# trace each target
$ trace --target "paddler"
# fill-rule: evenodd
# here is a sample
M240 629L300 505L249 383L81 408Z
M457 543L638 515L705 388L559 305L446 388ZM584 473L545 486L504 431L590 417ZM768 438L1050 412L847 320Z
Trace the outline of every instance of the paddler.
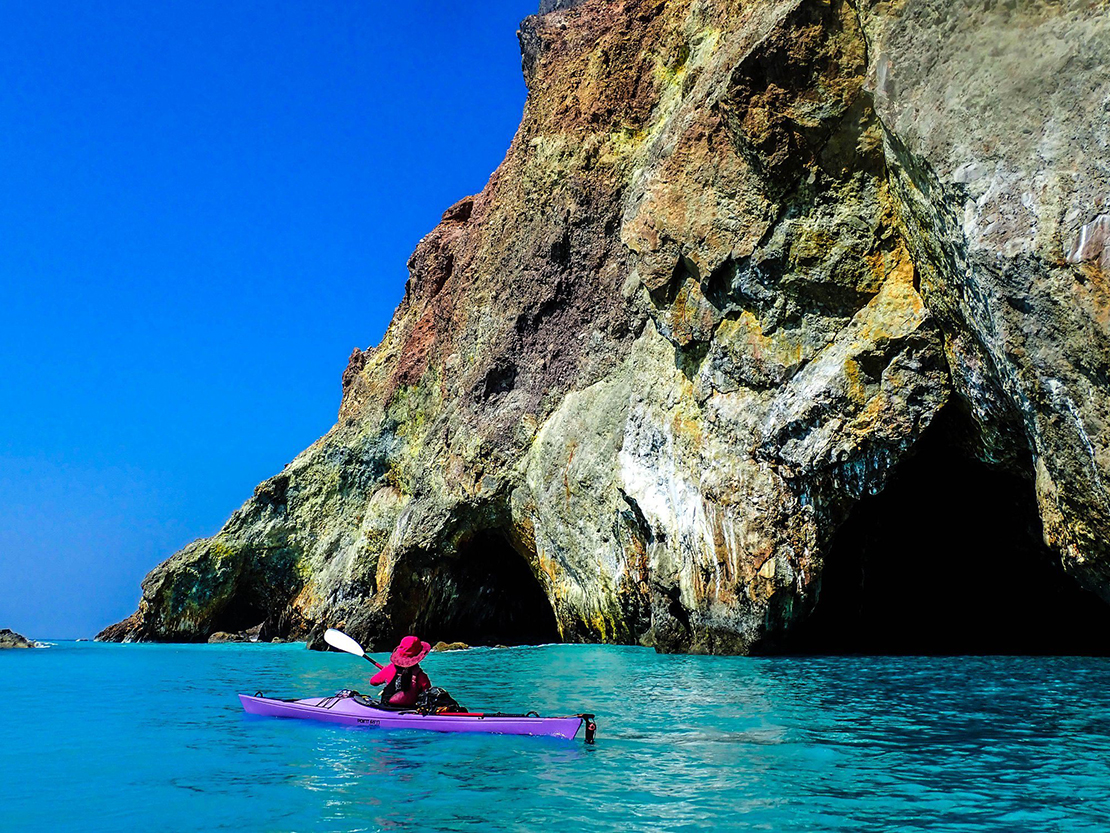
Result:
M430 644L422 641L416 636L410 635L404 637L392 653L390 662L370 679L371 686L386 685L381 694L381 703L394 706L414 706L420 694L431 688L430 680L418 664L431 650Z

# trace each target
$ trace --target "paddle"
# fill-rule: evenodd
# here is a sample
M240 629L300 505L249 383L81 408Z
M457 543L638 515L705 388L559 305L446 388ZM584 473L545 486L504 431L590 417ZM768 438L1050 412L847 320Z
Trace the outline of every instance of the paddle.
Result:
M385 667L370 657L365 651L354 639L338 630L329 628L325 631L324 638L325 642L335 649L361 657L372 663L380 669Z

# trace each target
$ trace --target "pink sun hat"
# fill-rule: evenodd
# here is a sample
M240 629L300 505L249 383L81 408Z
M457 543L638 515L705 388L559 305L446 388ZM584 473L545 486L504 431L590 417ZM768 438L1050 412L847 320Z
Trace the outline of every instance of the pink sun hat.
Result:
M417 665L431 650L430 644L422 641L416 636L409 635L403 638L398 646L391 654L391 663L398 667L409 667Z

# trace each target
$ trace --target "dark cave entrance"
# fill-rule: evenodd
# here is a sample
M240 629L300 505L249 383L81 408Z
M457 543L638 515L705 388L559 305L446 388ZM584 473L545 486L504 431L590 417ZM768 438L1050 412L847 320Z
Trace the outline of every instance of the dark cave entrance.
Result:
M225 595L225 604L215 611L207 628L208 634L221 631L236 634L258 629L258 638L264 641L289 635L290 626L287 610L290 601L303 586L303 580L298 571L301 556L289 547L274 547L266 549L243 549L238 551L240 569L233 586Z
M561 641L554 611L539 580L534 574L528 562L511 544L505 535L497 531L483 531L461 543L455 556L438 563L429 585L427 601L415 624L416 632L429 641L461 641L471 645L514 645L547 643Z
M1066 575L1056 554L1044 544L1032 482L982 464L970 451L971 421L958 404L949 404L924 434L911 458L901 464L882 493L862 499L836 535L826 559L821 591L812 615L791 638L788 650L810 653L933 654L1107 654L1110 607Z
M210 632L217 632L240 633L259 625L265 621L269 615L265 606L258 600L243 592L237 592L232 594L228 602L213 618L210 628Z

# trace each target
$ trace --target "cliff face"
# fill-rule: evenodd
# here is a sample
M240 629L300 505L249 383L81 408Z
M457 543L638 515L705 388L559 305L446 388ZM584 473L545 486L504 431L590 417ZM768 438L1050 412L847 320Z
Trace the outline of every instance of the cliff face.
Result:
M485 190L454 205L412 255L405 297L380 346L350 356L337 426L270 480L210 539L195 542L149 574L137 613L100 638L197 640L264 622L263 636L304 636L332 624L383 648L403 632L476 643L591 640L652 643L662 650L745 652L789 649L818 606L824 575L858 546L845 523L938 435L970 465L1014 483L1016 515L984 521L1023 525L1060 603L1046 620L1088 603L1067 595L1080 584L1110 601L1110 385L1110 146L1110 16L1104 3L826 0L549 0L519 30L529 95L518 134ZM905 506L906 539L945 525L945 517L916 515ZM913 565L923 574L951 569L951 552ZM945 490L943 471L925 493Z

